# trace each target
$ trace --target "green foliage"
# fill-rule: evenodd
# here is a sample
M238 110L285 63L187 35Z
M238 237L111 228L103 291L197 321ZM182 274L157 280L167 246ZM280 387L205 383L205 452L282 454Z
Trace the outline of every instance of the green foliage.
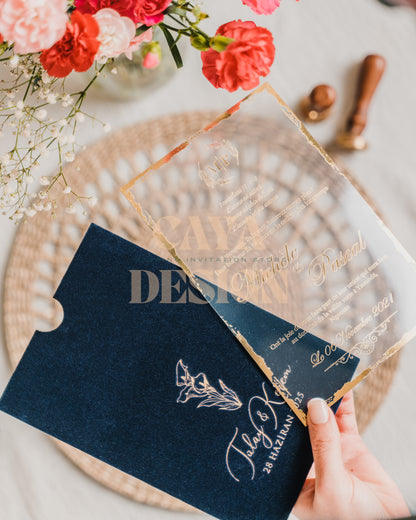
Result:
M219 52L223 51L227 48L229 44L235 41L234 39L230 38L220 35L216 35L215 37L211 38L209 43L211 48Z

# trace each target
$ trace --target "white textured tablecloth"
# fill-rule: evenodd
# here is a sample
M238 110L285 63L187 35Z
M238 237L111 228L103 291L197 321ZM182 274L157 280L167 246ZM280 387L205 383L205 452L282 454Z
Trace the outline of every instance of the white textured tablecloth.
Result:
M352 102L352 85L356 82L357 64L367 53L381 53L387 58L387 70L377 93L366 134L370 143L368 150L344 157L343 161L359 179L381 210L389 226L412 255L416 257L416 69L416 13L407 8L390 9L372 0L283 0L280 8L271 17L257 17L238 0L211 0L203 6L213 15L206 25L213 31L220 24L233 19L253 19L272 30L277 44L277 57L269 81L291 107L295 107L299 99L318 83L326 82L336 87L339 97L334 115L327 121L311 128L313 135L324 144L330 141L336 130L345 120L346 113ZM137 504L106 489L85 476L62 455L45 435L3 414L0 418L0 518L10 520L100 520L128 519L195 520L203 516L169 512ZM382 407L364 436L366 443L398 484L412 511L416 513L416 345L414 341L405 347L393 386ZM185 66L172 81L149 97L134 103L112 103L90 99L86 110L111 123L114 129L169 113L198 109L216 109L220 112L242 97L242 91L232 95L214 89L199 73L200 63L198 52L189 49L185 57ZM4 271L16 228L4 218L0 222L0 273ZM85 123L78 141L88 144L102 137L102 131ZM5 349L0 345L0 392L5 386L10 373Z

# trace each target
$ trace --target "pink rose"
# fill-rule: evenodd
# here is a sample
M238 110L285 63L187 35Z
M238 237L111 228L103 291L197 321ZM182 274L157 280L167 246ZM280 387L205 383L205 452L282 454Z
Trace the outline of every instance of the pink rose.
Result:
M148 53L147 53L144 59L142 64L144 68L151 69L156 68L160 63L160 57L158 53L150 52Z
M134 9L136 20L140 23L150 26L160 23L163 19L164 16L163 13L172 1L170 0L138 0Z
M263 14L267 15L273 13L278 6L279 8L281 0L242 0L243 4L249 6L255 13L259 14ZM298 1L300 0L295 0Z
M14 50L16 53L23 54L41 51L48 48L61 39L65 32L68 20L67 11L67 0L0 0L0 31L6 41L14 42Z
M272 34L266 29L258 26L252 21L243 22L240 20L227 23L219 27L216 34L233 40L222 52L212 49L201 52L203 66L202 71L206 78L217 88L223 88L231 92L235 91L240 87L245 90L250 90L259 85L259 76L266 76L269 72L274 60L275 50Z
M113 9L109 8L100 9L95 15L93 15L99 26L99 34L97 38L100 43L97 59L104 57L109 58L117 57L122 53L128 50L131 42L135 35L135 24L130 18L123 16Z
M160 44L157 42L151 42L144 46L142 52L143 60L142 64L144 68L151 69L158 67L161 61L162 54Z
M255 13L260 14L270 14L274 12L276 8L280 6L280 0L242 0L243 4L249 6Z

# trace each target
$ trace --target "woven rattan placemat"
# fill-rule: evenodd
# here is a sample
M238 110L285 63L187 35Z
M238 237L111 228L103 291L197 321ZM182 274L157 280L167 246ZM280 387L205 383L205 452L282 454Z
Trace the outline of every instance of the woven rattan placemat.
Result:
M52 330L61 322L61 311L52 296L90 222L94 222L155 252L164 252L118 189L137 173L163 156L177 144L198 130L217 115L211 112L192 112L158 119L120 130L91 146L66 167L65 175L73 190L80 194L95 194L100 202L95 207L86 209L84 213L67 214L63 206L57 209L55 218L46 213L40 213L19 226L6 270L3 299L5 343L10 357L12 368L16 367L35 329ZM91 477L108 487L139 502L170 509L185 511L193 511L191 507L164 493L86 454L60 442L55 441L68 458ZM362 382L355 392L358 421L361 431L368 425L387 393L397 367L399 357L397 353ZM308 154L308 145L301 140L293 147L285 147L285 153L291 154L294 149L298 158ZM258 117L250 121L250 133L255 136L256 125L263 125ZM261 153L267 153L268 147L276 147L276 141L268 143L262 139ZM370 204L374 206L358 184L350 178L357 188Z

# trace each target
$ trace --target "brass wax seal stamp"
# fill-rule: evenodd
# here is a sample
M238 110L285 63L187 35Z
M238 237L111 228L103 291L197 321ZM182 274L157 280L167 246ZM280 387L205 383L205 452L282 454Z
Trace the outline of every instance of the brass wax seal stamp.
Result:
M325 84L320 84L315 87L308 96L303 99L300 104L300 111L302 119L308 122L316 122L324 120L331 112L336 99L336 92L334 88Z
M367 146L367 142L362 133L366 127L368 115L368 111L372 98L384 72L386 63L384 58L379 55L368 55L363 61L361 66L354 106L352 111L347 121L345 131L338 135L337 140L337 144L344 149L353 150L364 150Z

